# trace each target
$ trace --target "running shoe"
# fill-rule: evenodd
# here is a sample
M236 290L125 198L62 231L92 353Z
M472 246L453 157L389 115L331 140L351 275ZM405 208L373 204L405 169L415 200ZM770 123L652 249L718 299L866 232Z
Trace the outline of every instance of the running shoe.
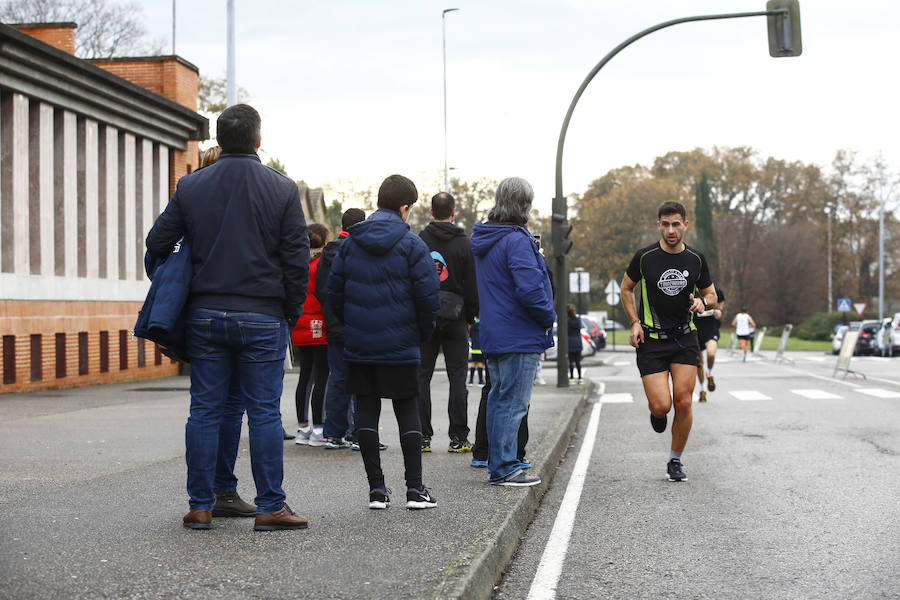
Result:
M707 402L707 392L705 391L700 391L699 394L699 402L703 403Z
M536 485L542 482L540 478L527 475L522 471L513 477L495 483L491 482L494 485L520 487L527 487Z
M451 439L448 448L448 452L453 453L466 453L472 451L472 444L467 439L463 439L456 437L451 437Z
M424 453L431 453L431 438L426 437L422 436L421 451Z
M330 437L326 439L325 448L330 450L339 449L347 449L351 447L343 438L339 437Z
M387 509L390 505L390 495L391 491L385 487L379 487L370 491L369 500L369 509Z
M487 468L488 466L488 461L486 460L482 460L472 459L471 464L472 467L477 468Z
M650 416L650 421L653 428L657 433L661 433L665 432L667 423L667 416L657 417L651 413Z
M712 375L707 376L708 384L708 389L710 392L714 392L716 390L716 386L715 381Z
M687 477L683 469L683 465L679 459L672 459L668 462L667 469L667 474L668 480L674 482L687 481Z
M299 428L295 437L295 444L300 445L305 445L309 444L310 436L313 430L309 429Z
M434 508L437 502L428 489L421 485L419 488L407 488L407 498L406 509L423 509Z
M349 442L349 448L354 451L361 451L358 441ZM379 442L379 451L384 451L388 449L387 445Z
M314 430L310 434L307 442L309 446L317 447L327 446L327 440L323 435L321 431L318 432Z

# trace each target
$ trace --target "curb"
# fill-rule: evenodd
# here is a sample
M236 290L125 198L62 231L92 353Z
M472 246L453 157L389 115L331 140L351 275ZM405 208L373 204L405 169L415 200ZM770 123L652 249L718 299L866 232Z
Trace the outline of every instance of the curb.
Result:
M596 388L596 384L589 379L586 388L569 413L560 414L535 451L534 457L540 457L539 472L541 483L530 488L510 506L507 502L499 501L495 512L479 533L466 544L442 571L437 582L426 591L424 597L437 599L458 598L488 599L493 592L494 586L511 560L545 493L569 444L569 439L586 407L588 399ZM523 492L518 489L508 489L507 497Z

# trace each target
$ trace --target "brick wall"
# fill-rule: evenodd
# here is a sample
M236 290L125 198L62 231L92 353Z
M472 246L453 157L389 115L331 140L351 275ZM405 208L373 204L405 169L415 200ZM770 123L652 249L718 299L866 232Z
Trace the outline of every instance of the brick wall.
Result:
M67 53L74 55L75 51L75 30L77 26L75 23L43 23L41 24L16 24L12 26L19 31L26 34Z
M0 330L3 338L0 347L0 393L50 388L60 388L177 375L179 365L158 353L154 343L132 337L131 333L141 302L63 302L41 301L0 301ZM106 353L101 355L101 340L106 337Z

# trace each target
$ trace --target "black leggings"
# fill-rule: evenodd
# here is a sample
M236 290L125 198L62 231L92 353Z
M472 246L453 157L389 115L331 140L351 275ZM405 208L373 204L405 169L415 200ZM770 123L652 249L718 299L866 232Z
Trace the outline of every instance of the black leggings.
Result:
M327 345L317 345L315 346L296 346L297 353L300 364L300 375L295 395L295 403L298 423L308 423L308 411L307 407L311 405L311 412L312 424L317 427L324 426L323 413L324 399L329 372L327 350Z
M385 485L380 459L378 427L381 409L381 398L373 396L357 395L356 422L358 429L358 440L369 484L371 490ZM419 488L422 484L421 447L422 436L420 428L417 400L416 396L392 400L394 412L398 422L400 434L400 443L403 454L407 488Z
M582 369L581 365L582 353L581 351L569 351L568 354L569 366L569 370L570 378L574 377L573 376L573 370L577 368L578 375L578 379L582 379Z

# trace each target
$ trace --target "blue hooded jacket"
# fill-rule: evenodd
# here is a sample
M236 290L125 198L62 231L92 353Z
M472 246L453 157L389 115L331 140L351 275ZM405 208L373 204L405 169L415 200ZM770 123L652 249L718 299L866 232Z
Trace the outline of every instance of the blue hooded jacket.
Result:
M187 362L185 330L185 308L189 294L193 272L191 258L190 245L187 239L182 238L165 258L156 257L149 252L145 253L145 270L152 283L133 329L133 336L144 338L156 343L165 356Z
M480 334L481 350L485 354L524 353L540 353L552 345L552 337L545 331L552 327L555 317L549 275L546 265L530 232L522 226L503 223L476 223L473 229L471 243L475 259L480 309Z
M379 208L368 219L349 228L350 235L341 243L328 279L328 299L337 316L344 324L344 357L347 362L391 365L420 363L420 343L431 336L439 306L439 281L434 263L424 242L409 231L409 227L395 211Z

